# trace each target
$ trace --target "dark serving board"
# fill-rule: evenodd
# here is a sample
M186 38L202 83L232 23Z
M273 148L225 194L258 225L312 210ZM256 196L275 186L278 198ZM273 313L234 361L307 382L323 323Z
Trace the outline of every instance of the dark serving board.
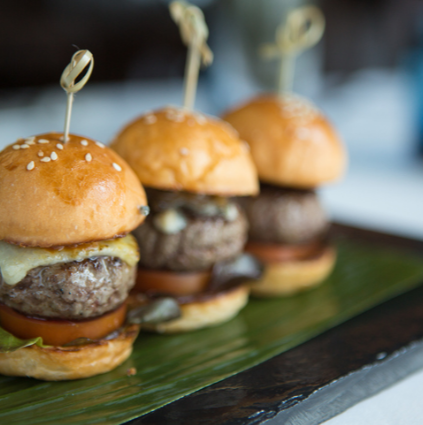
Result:
M423 366L423 285L380 305L300 345L261 364L185 397L128 423L132 425L170 424L175 425L213 424L230 425L282 424L303 425L318 424L340 413L361 400L376 393ZM376 246L391 247L423 255L423 242L342 225L334 224L333 231L334 235Z

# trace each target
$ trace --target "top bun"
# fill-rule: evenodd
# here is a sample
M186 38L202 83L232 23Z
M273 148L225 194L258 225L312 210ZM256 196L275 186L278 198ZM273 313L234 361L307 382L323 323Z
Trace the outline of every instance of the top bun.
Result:
M52 247L109 239L126 234L138 226L145 219L138 208L146 205L145 193L136 176L127 164L114 152L100 143L80 136L70 135L67 143L62 143L62 133L48 133L20 140L0 151L0 240L25 246Z
M240 196L257 194L258 190L257 173L249 151L248 145L240 140L236 132L226 123L219 119L215 119L181 109L168 107L142 116L127 125L116 137L111 145L132 167L143 185L164 190L178 190L206 194L229 196L234 195Z
M257 97L238 108L230 111L224 115L223 119L230 123L239 133L241 138L249 143L252 155L257 167L260 180L271 184L302 188L312 188L329 181L337 179L343 173L346 162L346 154L340 139L327 119L310 103L304 99L295 95L289 94L280 97L273 95L264 95Z

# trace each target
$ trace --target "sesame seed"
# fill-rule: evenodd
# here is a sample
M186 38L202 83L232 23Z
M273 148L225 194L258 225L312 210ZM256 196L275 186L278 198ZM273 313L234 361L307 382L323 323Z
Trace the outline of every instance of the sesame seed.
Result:
M30 146L24 143L25 144L20 145L21 150L22 149L26 149L30 147Z
M90 162L92 159L92 157L90 153L87 153L85 156L85 160L88 162Z
M20 145L13 145L13 149L15 150L19 150L20 149Z
M88 141L84 139L85 140L82 140L80 141L81 145L86 146L88 146Z
M57 146L56 147L61 150L63 150L63 145L59 143L55 145Z
M114 168L118 171L120 171L123 169L116 163L114 163L112 164Z
M51 160L51 158L49 157L45 157L41 159L41 162L50 162Z
M34 161L30 161L32 162L29 162L26 168L29 172L31 170L34 169L35 165Z
M53 151L50 156L51 160L55 161L56 160L58 159L58 154L57 156L56 152Z
M174 121L179 122L183 122L185 120L185 116L182 114L175 114L174 117Z
M189 154L189 149L188 149L184 147L182 148L181 148L179 152L180 152L181 155L186 156Z
M144 122L147 124L153 124L157 121L157 117L154 115L147 115L146 117L145 115Z
M175 117L174 113L173 112L170 112L166 113L166 118L171 121L174 121Z
M38 154L39 157L43 157L44 155L45 154L41 151L39 151Z
M40 139L39 138L38 143L42 144L46 144L49 143L49 140L44 139Z
M101 148L105 148L105 145L103 143L96 141L96 143L95 141L96 145L100 147Z
M298 139L303 140L307 139L309 137L310 133L310 132L307 128L301 127L296 130L295 135L296 135Z
M228 133L234 137L235 137L239 138L239 134L238 131L229 124L225 122L223 122L224 125Z
M195 118L198 123L198 124L202 125L206 123L207 121L207 120L204 116L200 114L196 114L195 117Z
M25 140L25 143L28 145L34 145L35 144L34 140Z

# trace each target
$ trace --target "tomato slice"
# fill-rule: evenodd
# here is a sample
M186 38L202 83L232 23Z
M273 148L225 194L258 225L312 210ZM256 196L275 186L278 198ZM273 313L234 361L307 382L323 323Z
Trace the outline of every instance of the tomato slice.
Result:
M24 339L29 339L39 337L43 337L43 343L47 345L60 346L66 344L79 338L83 337L95 340L103 338L123 325L126 315L126 303L113 311L96 318L77 321L49 319L30 317L20 313L13 309L0 303L0 325L7 331L19 338Z
M136 284L134 290L140 292L145 292L149 291L159 293L174 295L176 296L197 294L205 291L210 280L211 272L207 271L203 272L177 272L154 270L139 268L138 271Z
M287 245L253 242L248 242L245 248L245 251L250 253L265 263L274 263L295 260L303 260L318 255L322 249L322 242L314 242L302 245Z

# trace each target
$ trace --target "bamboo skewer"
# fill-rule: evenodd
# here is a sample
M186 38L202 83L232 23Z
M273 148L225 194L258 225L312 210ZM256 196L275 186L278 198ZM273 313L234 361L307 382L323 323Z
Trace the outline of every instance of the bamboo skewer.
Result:
M280 25L276 31L275 44L266 44L261 47L260 52L265 58L280 58L280 65L278 77L278 93L282 95L287 92L292 91L295 69L295 62L298 55L305 50L310 48L319 42L324 32L325 26L325 19L323 14L320 9L314 6L307 6L294 9L289 12L285 22Z
M173 1L169 7L172 18L179 27L182 40L188 47L188 55L185 69L184 88L184 108L191 110L194 108L200 65L207 66L211 64L213 60L213 54L206 42L209 34L203 13L199 8L183 1Z
M64 131L63 142L66 143L69 137L69 133L73 102L74 98L74 94L83 88L89 79L93 70L94 62L93 56L91 52L87 50L78 50L72 57L71 61L62 73L60 81L61 86L67 93L67 103L66 107ZM85 75L81 80L75 83L76 80L88 65L89 66Z

